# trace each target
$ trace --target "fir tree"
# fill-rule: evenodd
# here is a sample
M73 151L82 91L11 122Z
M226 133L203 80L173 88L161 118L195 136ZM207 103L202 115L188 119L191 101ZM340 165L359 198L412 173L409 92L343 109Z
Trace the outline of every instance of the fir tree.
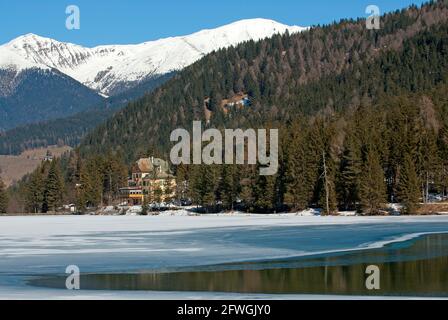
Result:
M355 143L353 137L347 137L347 144L341 159L340 171L337 178L338 201L342 209L346 210L355 209L360 197L360 179L362 174L363 166L361 153L362 153L361 147Z
M53 211L54 213L58 207L62 205L64 190L64 183L59 162L55 160L51 162L51 163L47 178L46 179L44 185L44 191L43 212Z
M286 151L286 173L285 182L286 186L285 201L293 210L303 210L307 208L309 204L313 188L314 182L310 181L310 171L313 168L309 166L309 156L305 144L306 137L304 137L303 130L299 134L293 135ZM299 132L299 128L293 128L292 132Z
M106 157L103 160L103 164L101 170L102 181L103 189L103 198L110 203L119 195L119 189L125 184L127 176L127 169L122 160L121 157L112 153L108 153Z
M215 166L207 165L195 165L194 164L190 182L191 186L191 196L195 203L204 208L206 212L215 207L216 203L216 192L218 181L216 172L217 170Z
M166 179L163 183L163 190L165 202L168 203L172 201L173 199L173 194L174 192L171 180L170 179Z
M184 165L182 164L176 167L176 196L178 200L186 199L188 197L189 191L189 183L188 168Z
M418 178L416 171L414 162L408 153L404 158L404 162L400 172L398 187L398 197L399 201L403 204L404 208L404 213L409 214L415 214L418 207L420 196L420 186Z
M78 186L77 195L77 205L80 210L83 210L87 207L93 207L97 206L101 203L102 199L103 191L103 183L101 169L102 165L102 161L99 157L95 157L85 161L85 162L81 164L80 175L80 181Z
M253 187L254 205L255 209L262 212L268 212L274 209L276 205L276 176L265 176L259 175L256 179Z
M37 213L41 212L43 204L44 196L44 179L41 166L37 170L32 173L28 181L26 181L25 192L25 207L27 211L33 213Z
M238 181L236 173L236 169L234 165L222 165L221 178L218 188L219 198L221 199L224 209L233 210L234 203L236 202L238 194Z
M247 212L249 212L253 210L254 195L253 193L252 180L249 178L243 178L241 182L241 188L240 195L241 201L242 201Z
M75 201L76 209L78 212L79 213L84 213L86 209L87 200L86 199L84 190L81 184L78 184L75 188L76 192L76 196Z
M160 204L162 201L163 195L163 191L161 187L158 183L155 183L154 187L153 188L154 202L158 204Z
M386 189L383 168L381 167L380 160L377 153L370 149L369 151L360 176L360 187L359 194L362 210L365 214L372 215L378 214L386 200Z
M216 206L216 187L217 183L216 172L216 167L208 165L202 165L200 170L201 174L200 185L200 205L208 212Z

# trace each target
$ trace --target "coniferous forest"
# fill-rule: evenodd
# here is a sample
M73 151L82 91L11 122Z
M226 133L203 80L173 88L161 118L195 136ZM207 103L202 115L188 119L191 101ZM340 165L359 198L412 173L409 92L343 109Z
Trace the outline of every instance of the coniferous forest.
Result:
M279 170L275 176L259 176L257 166L241 165L194 165L173 167L178 184L177 197L187 197L207 211L238 209L262 213L301 210L311 207L322 208L327 215L342 210L354 210L367 214L383 214L386 203L401 203L405 214L421 213L421 203L429 202L432 194L448 195L448 1L439 0L381 16L381 30L367 30L364 20L345 20L326 26L316 26L302 33L279 35L257 42L249 42L210 54L178 74L152 93L134 102L88 134L77 149L60 160L43 165L14 188L25 195L22 204L27 212L50 211L65 201L76 201L79 207L112 203L129 173L130 165L142 156L157 156L169 160L171 130L178 128L191 129L193 120L201 120L206 128L279 128ZM241 92L248 93L250 106L223 111L219 102Z

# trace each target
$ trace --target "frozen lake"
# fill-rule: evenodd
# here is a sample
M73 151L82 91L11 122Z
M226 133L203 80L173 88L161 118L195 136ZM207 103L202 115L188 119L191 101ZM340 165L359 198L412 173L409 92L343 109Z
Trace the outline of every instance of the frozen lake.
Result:
M267 216L241 216L215 216L103 217L85 216L47 217L0 217L0 298L166 298L227 298L241 296L229 293L147 292L97 291L71 291L40 288L27 285L27 280L42 276L63 275L68 265L77 265L83 273L105 274L109 273L168 272L187 269L192 271L210 266L242 262L270 260L336 253L378 248L416 238L424 234L448 233L448 216L418 217L301 217L289 215ZM270 295L269 298L300 298L301 296ZM267 296L246 294L242 296L252 298ZM242 268L254 268L255 263Z

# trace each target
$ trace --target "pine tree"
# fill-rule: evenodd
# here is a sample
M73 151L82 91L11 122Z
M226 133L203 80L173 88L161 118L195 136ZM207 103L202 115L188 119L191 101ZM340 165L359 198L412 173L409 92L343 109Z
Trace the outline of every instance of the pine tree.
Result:
M438 119L437 119L435 107L431 99L424 95L420 100L420 128L418 152L420 153L421 164L419 168L419 176L422 186L422 190L423 202L427 203L429 200L429 193L430 181L436 181L436 176L435 172L441 161L439 157L437 146L437 136L440 130L440 124Z
M66 170L67 182L70 183L75 184L79 182L80 166L80 158L79 151L72 151L71 153L70 151L68 162L66 166Z
M171 178L170 180L169 178L163 181L163 195L165 200L163 200L167 203L171 202L173 199L173 194L174 190L173 190Z
M163 191L161 187L158 183L155 183L153 188L154 202L158 204L160 204L162 201L163 195Z
M337 183L338 201L341 208L348 210L356 208L360 195L360 178L362 174L363 166L361 153L362 153L361 147L355 142L355 137L347 137L345 149L341 159L340 170L337 176Z
M215 166L207 165L201 165L201 176L199 188L200 188L200 205L205 209L207 213L216 206L216 187L218 182L217 179L216 170L217 170Z
M77 197L76 204L80 211L84 211L86 207L95 206L99 205L102 201L103 187L103 181L101 175L101 163L100 159L96 157L87 160L81 164L80 175L80 179L79 184L77 190Z
M48 174L44 184L44 191L43 212L53 211L54 213L58 207L62 205L64 190L64 182L63 180L60 166L59 161L53 160L51 164Z
M189 181L188 168L184 165L182 164L176 167L176 198L179 200L185 199L188 197L189 191Z
M76 197L75 201L76 209L78 212L79 213L85 213L87 201L85 195L84 190L81 184L79 184L75 187L76 193Z
M25 206L27 211L33 213L37 213L41 212L43 204L44 196L44 179L42 170L43 170L42 166L32 173L28 181L26 181L25 192Z
M284 172L285 189L279 188L279 192L284 194L284 203L294 210L302 210L317 204L326 210L328 201L330 213L335 211L337 205L336 201L335 178L336 169L332 159L326 151L323 155L322 150L330 149L330 140L332 136L332 128L329 122L322 116L318 116L309 123L299 120L294 122L289 130L293 133L289 140L286 140L284 148L285 152L283 164L287 168L280 168L279 173ZM326 161L326 171L323 164L324 156ZM280 193L279 201L282 198Z
M374 215L379 213L383 204L386 202L386 188L383 169L380 164L380 160L377 153L373 150L369 150L365 163L364 163L360 178L360 187L359 194L362 210L365 214Z
M269 212L275 208L276 204L276 176L266 176L258 175L256 179L255 178L255 183L253 187L254 205L255 209L264 212ZM259 169L256 170L259 171Z
M414 162L409 154L406 154L404 158L404 162L400 172L398 187L398 198L404 206L404 213L409 214L415 214L418 207L420 196L420 186L418 178L416 171Z
M191 165L189 168L189 180L188 182L189 186L188 195L192 200L194 204L199 205L200 199L200 186L201 182L200 177L201 173L200 172L200 166L198 165Z
M7 212L8 206L8 197L6 189L4 184L1 178L0 179L0 214L5 213Z
M303 131L298 128L292 128L292 132L297 132L298 134L292 136L288 148L285 148L286 152L286 172L285 176L286 184L285 202L294 210L303 210L307 208L311 198L314 182L310 181L310 174L312 169L309 165L309 154L305 144L306 138L303 133Z
M252 187L255 175L253 171L253 166L246 166L240 173L240 189L239 196L246 211L249 212L253 210L254 196L254 191Z
M116 199L119 194L119 189L125 184L127 176L127 168L120 157L112 153L108 153L104 160L101 170L102 181L103 189L103 198L107 199L109 204L115 199Z
M236 174L236 170L234 165L222 165L221 176L220 182L218 188L219 198L222 200L223 208L229 210L233 210L234 203L236 202L238 193L238 181Z
M241 190L240 197L242 202L243 202L246 212L249 212L253 210L253 199L254 201L253 189L250 185L248 181L243 180L241 186Z
M216 192L218 181L216 172L217 170L214 166L208 165L194 165L190 168L192 169L190 176L190 193L194 203L204 208L208 212L213 207L215 207L216 201Z

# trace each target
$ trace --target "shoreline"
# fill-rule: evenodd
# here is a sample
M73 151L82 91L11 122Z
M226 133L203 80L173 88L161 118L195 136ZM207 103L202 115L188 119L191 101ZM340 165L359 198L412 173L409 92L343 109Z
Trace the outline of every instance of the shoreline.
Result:
M334 215L329 215L311 214L300 212L294 212L290 213L286 212L282 213L256 213L234 212L208 213L209 214L201 213L196 213L190 212L189 214L185 214L186 210L181 210L175 211L171 210L160 213L162 214L134 215L102 214L77 214L65 213L45 214L41 213L37 214L29 213L18 213L16 214L12 213L0 214L0 219L4 217L146 217L169 216L175 217L176 216L201 217L225 216L230 217L306 217L351 217L355 218L396 217L439 217L448 216L448 212L444 212L427 214L408 214L404 215L400 214L378 215L370 215L354 214L351 212L340 212L340 214Z

